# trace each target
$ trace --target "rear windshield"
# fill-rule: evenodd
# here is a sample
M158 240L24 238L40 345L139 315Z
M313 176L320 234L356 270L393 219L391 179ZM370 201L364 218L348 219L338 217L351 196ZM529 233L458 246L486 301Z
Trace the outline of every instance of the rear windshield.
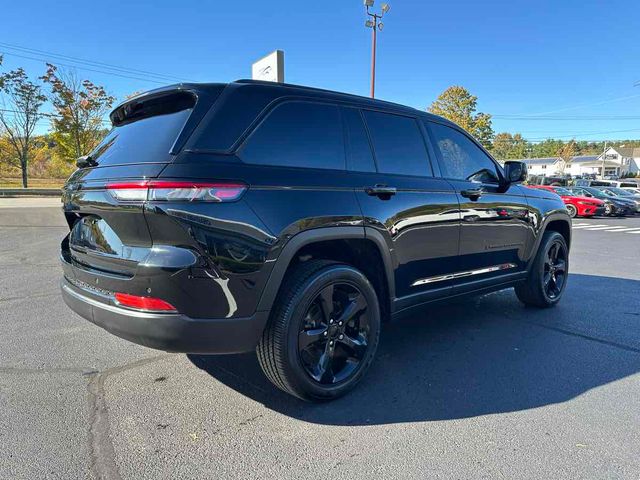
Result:
M176 111L176 104L172 102L163 102L165 107L154 101L152 109L139 108L123 120L119 120L114 127L90 155L90 158L100 166L140 163L165 162L170 160L170 151L191 113L193 105L181 104L182 107L189 106Z

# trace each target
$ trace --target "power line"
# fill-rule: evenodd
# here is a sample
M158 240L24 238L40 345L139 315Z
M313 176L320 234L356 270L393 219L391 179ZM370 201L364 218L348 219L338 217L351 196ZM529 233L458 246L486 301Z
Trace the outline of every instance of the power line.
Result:
M601 101L583 104L566 107L549 111L530 114L513 114L515 115L525 117L535 117L544 116L553 113L562 112L564 111L578 109L586 107L602 105L619 101L640 97L640 94L633 94L635 95L630 95Z
M0 46L6 48L24 53L32 54L43 56L56 57L65 60L86 65L113 70L123 73L128 73L136 75L142 75L154 77L165 80L177 81L182 82L187 80L176 76L153 72L145 70L130 68L93 60L90 60L63 54L30 48L4 42L0 42Z
M34 116L49 118L63 118L63 116L58 114L50 113L38 113ZM4 112L9 113L15 117L17 113L18 114L21 114L22 112L16 110L6 109L0 109L0 112ZM101 123L107 124L111 125L111 120L101 119ZM42 120L44 119L39 119Z
M4 51L5 52L0 52L3 54L36 61L41 61L52 63L63 66L71 68L75 68L96 73L101 73L114 76L141 81L149 82L159 84L166 84L166 81L155 80L150 78L145 78L130 76L107 71L94 69L83 67L79 67L76 65L69 64L56 61L55 62L48 59L37 58Z
M572 116L542 116L530 117L519 115L510 115L506 114L502 115L498 114L499 115L491 115L492 119L522 120L531 121L529 120L537 121L535 120L546 121L585 121L608 120L639 120L640 116L622 115L616 115Z
M575 133L568 135L556 135L544 137L525 137L526 140L539 140L543 141L549 139L574 138L578 136L593 135L600 135L605 134L616 133L631 132L640 131L640 127L635 129L619 130L610 131L588 132Z

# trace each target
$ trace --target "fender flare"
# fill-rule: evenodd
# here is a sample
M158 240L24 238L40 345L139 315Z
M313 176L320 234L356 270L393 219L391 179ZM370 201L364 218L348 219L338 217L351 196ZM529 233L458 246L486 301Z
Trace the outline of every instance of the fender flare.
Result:
M387 285L391 302L395 297L395 287L391 254L382 234L375 229L353 226L345 226L341 227L325 227L303 231L290 238L277 258L268 279L257 306L257 311L270 311L274 303L289 265L297 252L304 246L323 241L346 239L364 239L373 241L378 249L384 264L387 281Z
M547 229L549 223L558 220L564 221L568 227L569 237L567 245L570 251L572 232L572 224L571 219L565 211L556 210L545 216L540 226L531 252L531 256L527 262L527 270L529 270L538 252L543 236Z

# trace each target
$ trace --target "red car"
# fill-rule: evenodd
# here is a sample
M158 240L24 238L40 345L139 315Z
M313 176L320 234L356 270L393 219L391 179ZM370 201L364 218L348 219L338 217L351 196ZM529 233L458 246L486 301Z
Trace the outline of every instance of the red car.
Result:
M541 185L534 186L529 186L529 188L542 189L553 192L559 195L563 201L571 217L582 216L587 217L604 214L605 209L605 205L603 201L598 199L589 197L577 196L572 192L564 187Z

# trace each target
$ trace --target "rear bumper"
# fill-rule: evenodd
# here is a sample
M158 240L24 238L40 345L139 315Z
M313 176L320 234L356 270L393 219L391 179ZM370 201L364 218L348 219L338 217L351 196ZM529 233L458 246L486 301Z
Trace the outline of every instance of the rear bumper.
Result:
M254 350L261 336L268 319L268 312L256 312L252 317L223 319L195 319L179 314L164 314L141 312L131 310L107 303L96 294L79 288L63 278L61 285L62 295L65 302L72 310L84 318L115 335L135 343L156 349L172 352L211 354L241 353Z
M618 207L617 211L616 209L616 214L620 216L631 216L635 215L636 211L636 209L632 207Z

